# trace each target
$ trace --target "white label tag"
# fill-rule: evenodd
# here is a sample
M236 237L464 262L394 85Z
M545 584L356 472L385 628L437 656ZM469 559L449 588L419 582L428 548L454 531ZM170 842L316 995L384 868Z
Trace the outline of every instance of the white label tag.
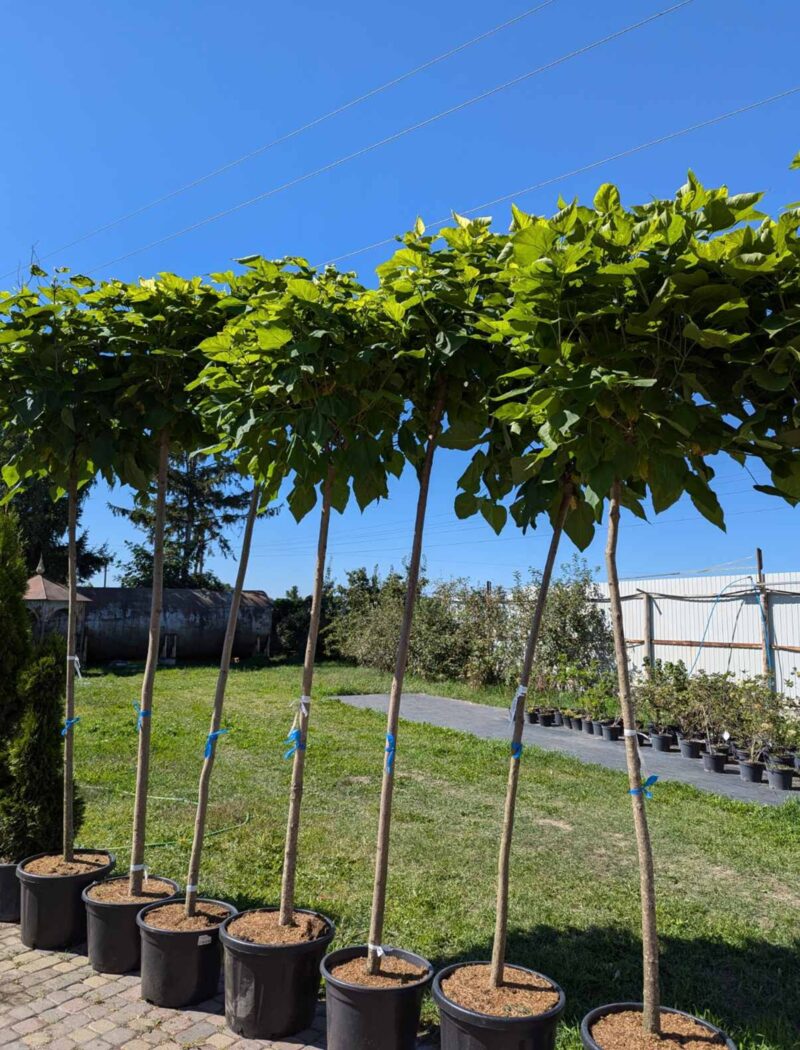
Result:
M198 938L198 946L204 946L212 943L212 937L209 935L200 935Z

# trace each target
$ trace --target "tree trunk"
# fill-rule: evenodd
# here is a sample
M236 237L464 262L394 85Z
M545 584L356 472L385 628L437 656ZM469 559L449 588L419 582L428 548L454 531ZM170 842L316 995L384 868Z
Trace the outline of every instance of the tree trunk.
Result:
M626 755L639 860L643 951L643 1025L646 1032L660 1034L659 953L656 920L656 902L653 857L645 806L646 799L642 786L642 773L623 624L622 606L616 560L619 527L621 486L618 480L612 486L606 553L611 615L621 708L624 726Z
M281 925L291 925L293 920L298 839L304 780L305 755L315 660L321 617L332 492L335 469L332 465L328 471L324 486L318 541L316 568L309 626L303 669L301 699L296 724L300 734L294 751L281 892L279 921Z
M369 938L367 969L370 974L378 974L380 967L380 947L382 942L386 897L392 802L394 783L394 764L402 689L407 662L412 623L418 587L424 524L432 465L443 414L443 397L434 411L427 439L426 453L419 479L419 489L412 548L404 610L396 655L396 661L389 702L387 725L387 741L381 794L373 898Z
M168 432L162 431L159 438L159 457L153 542L153 573L147 657L141 691L138 742L137 768L129 888L131 895L140 895L143 883L145 839L150 758L151 716L155 676L158 664L163 593L164 538L169 447Z
M78 488L74 471L70 476L68 484L68 598L67 643L64 749L63 784L62 849L64 861L73 861L74 839L74 729L75 705L74 701L77 648L77 544L76 540Z
M193 840L188 873L185 900L185 913L189 918L195 914L199 875L205 829L211 776L214 764L216 739L212 734L218 733L220 729L227 683L238 621L238 615L249 558L253 531L260 499L260 487L254 486L244 530L236 581L231 598L231 603L220 663L206 753L201 772Z
M525 701L548 592L557 553L572 494L571 486L567 485L564 489L539 587L520 676L520 685L512 707L513 719L511 754L498 865L496 920L490 979L491 988L496 988L502 985L505 965L508 913L509 871L510 856L514 825L516 798L519 778L521 750L525 713Z

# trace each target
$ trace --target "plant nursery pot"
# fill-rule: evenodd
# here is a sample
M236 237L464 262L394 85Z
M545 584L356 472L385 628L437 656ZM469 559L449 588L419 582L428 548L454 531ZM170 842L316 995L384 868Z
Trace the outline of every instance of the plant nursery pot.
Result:
M526 712L528 724L536 724L539 720L539 716L537 712L533 710L529 710Z
M583 725L582 718L578 716L572 716L571 721L571 728L576 731L580 731L583 729Z
M621 738L622 730L622 726L610 724L604 724L602 727L602 736L604 740L611 742L617 741Z
M539 711L538 714L538 723L544 727L552 727L554 717L552 712Z
M441 1031L441 1050L554 1050L558 1025L565 1008L565 996L563 990L549 978L545 978L559 994L559 1001L552 1009L539 1015L515 1017L490 1015L470 1010L457 1004L446 997L442 989L442 981L462 966L475 965L475 963L460 963L446 968L437 974L433 982L432 995L440 1011ZM543 977L534 971L518 966L506 967Z
M572 716L562 713L561 717L563 726L569 729L573 729L572 723L573 721Z
M150 912L162 906L164 901L144 907L137 913L136 922L141 934L141 994L143 999L158 1006L176 1009L213 998L217 994L221 964L221 954L219 940L219 927L198 931L161 930L146 924L145 919ZM237 915L237 910L229 903L207 898L197 898L197 903L213 904L226 908L230 915ZM177 903L177 898L172 898L170 903Z
M564 724L563 719L562 713L559 711L553 711L553 725L556 727L560 727Z
M747 760L740 760L739 765L739 772L742 780L749 783L763 783L764 764L760 762L754 762Z
M228 1028L247 1039L281 1039L310 1027L314 1018L320 982L320 964L336 932L333 924L325 915L297 908L305 914L316 916L327 924L327 930L315 940L288 944L260 944L240 939L229 931L230 924L240 916L234 915L225 921L220 929L220 939L224 948L225 970L225 1015ZM276 911L275 907L257 911Z
M594 735L594 729L593 722L588 718L582 718L582 726L583 732L589 735Z
M665 753L670 751L674 742L674 736L670 733L663 733L655 732L650 734L650 739L651 745L654 751Z
M794 764L796 771L800 772L800 753L796 753L794 756Z
M326 1003L327 1019L327 1050L413 1050L416 1046L422 999L433 978L433 967L427 960L412 953L395 948L386 949L387 954L427 969L427 974L418 983L388 988L378 988L355 985L338 980L331 972L337 965L368 954L367 945L338 949L326 956L321 962L321 972L327 983Z
M787 791L792 790L793 770L789 768L783 769L771 769L767 768L767 778L769 786L775 790Z
M591 1032L594 1025L603 1018L611 1014L630 1011L642 1011L643 1007L641 1003L617 1003L599 1007L585 1016L581 1024L580 1035L584 1050L606 1050L603 1046L595 1041L592 1037ZM712 1024L679 1010L662 1007L661 1013L675 1015L690 1019L707 1029L710 1035L721 1037L726 1050L737 1050L737 1045L723 1031Z
M722 774L725 770L727 756L725 753L711 752L706 751L702 755L703 768L707 771Z
M0 922L9 923L18 923L20 919L20 883L17 877L17 865L13 863L0 864Z
M684 737L679 742L679 746L681 757L691 759L699 759L701 755L702 742L700 741Z
M593 734L598 737L602 737L603 726L603 722L599 720L593 720L592 723L593 730Z
M120 903L106 902L92 899L89 892L97 882L93 882L82 891L87 917L87 942L89 963L99 973L122 974L139 969L141 954L141 938L135 917L145 906L141 903ZM173 892L170 896L157 899L159 903L174 899L179 891L178 883L160 876L150 876L173 886ZM128 875L118 877L127 881Z
M115 867L115 855L103 850L75 850L74 857L79 860L82 854L102 854L108 857L108 863L89 872L73 875L39 875L25 871L25 865L38 858L52 855L52 850L25 859L17 866L17 875L20 885L20 939L26 947L47 950L58 950L82 943L86 940L87 920L82 894L86 886L105 878Z

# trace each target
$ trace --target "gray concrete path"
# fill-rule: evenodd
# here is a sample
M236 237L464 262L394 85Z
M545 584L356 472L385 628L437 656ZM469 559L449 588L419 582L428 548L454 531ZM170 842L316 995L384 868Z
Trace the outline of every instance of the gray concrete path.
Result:
M800 791L778 792L766 785L753 785L743 782L734 766L728 765L724 774L716 774L704 771L700 760L683 759L678 752L663 754L654 752L648 747L642 747L642 753L648 776L655 773L664 781L670 780L691 785L701 790L739 800L776 806L791 798L800 798ZM485 739L508 739L510 735L508 713L505 709L427 694L405 693L402 702L401 717L405 720L468 732ZM623 742L610 743L590 735L563 728L545 728L525 723L524 742L548 751L553 751L573 756L584 762L597 764L614 770L625 770L626 764ZM358 708L387 711L388 696L382 693L340 697L341 701Z

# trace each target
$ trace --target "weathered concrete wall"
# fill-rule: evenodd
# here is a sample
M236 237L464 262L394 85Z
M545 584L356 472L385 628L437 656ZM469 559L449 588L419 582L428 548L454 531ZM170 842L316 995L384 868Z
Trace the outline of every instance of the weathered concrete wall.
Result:
M146 657L151 596L150 588L85 588L84 592L92 599L86 613L87 655L89 661L96 663L117 660L140 660ZM176 635L176 655L178 660L216 660L220 657L231 601L231 593L192 589L165 589L161 626L162 645L167 635ZM242 597L234 646L234 656L245 657L265 648L271 631L272 603L264 591L245 591Z

